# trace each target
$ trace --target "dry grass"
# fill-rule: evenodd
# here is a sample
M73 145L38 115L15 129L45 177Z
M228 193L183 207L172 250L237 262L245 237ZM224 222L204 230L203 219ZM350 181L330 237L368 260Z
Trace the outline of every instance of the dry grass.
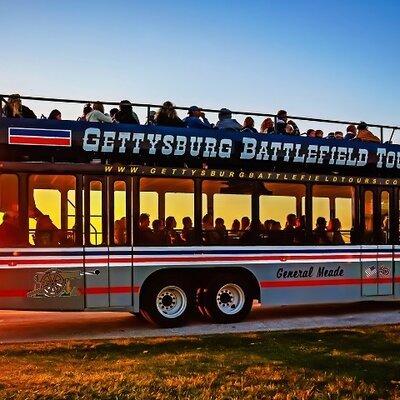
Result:
M0 345L0 399L114 399L286 399L400 399L400 326L331 330L320 330L274 333L243 334L201 337L131 340L67 342L21 345Z

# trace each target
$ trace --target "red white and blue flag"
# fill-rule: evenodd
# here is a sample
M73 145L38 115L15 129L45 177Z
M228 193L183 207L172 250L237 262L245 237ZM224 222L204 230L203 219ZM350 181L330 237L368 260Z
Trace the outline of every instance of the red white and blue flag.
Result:
M9 127L8 142L9 144L20 145L47 146L52 146L71 147L72 137L71 130L53 129L25 128L13 127Z

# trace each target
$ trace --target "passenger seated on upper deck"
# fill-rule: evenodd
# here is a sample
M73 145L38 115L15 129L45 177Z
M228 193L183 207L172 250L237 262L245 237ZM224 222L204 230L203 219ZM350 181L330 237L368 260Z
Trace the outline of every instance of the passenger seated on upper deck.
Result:
M4 107L1 113L3 117L10 118L28 118L35 119L37 118L33 111L27 107L22 104L21 99L19 94L12 94L8 99L7 103Z
M360 122L360 123L357 127L358 132L356 138L357 139L366 142L371 142L380 143L380 139L367 129L369 128L365 122Z
M327 223L326 219L322 217L318 217L316 223L316 227L313 232L314 243L317 244L330 244L330 240L327 233Z
M343 132L339 131L336 131L334 134L334 138L338 140L343 140L344 138Z
M119 111L118 108L112 108L110 111L110 116L113 122L119 122L116 119L116 117Z
M243 127L237 120L232 118L232 114L230 110L226 108L222 108L219 113L218 116L219 120L216 124L216 128L219 129L224 129L239 130L243 129Z
M341 223L339 219L337 218L332 218L329 222L327 230L328 232L328 237L331 243L335 245L338 245L345 244L341 232Z
M355 125L352 124L347 126L346 131L347 132L344 138L346 140L351 140L356 138L357 134L357 129Z
M260 127L260 133L273 133L274 131L274 124L272 119L268 117L269 118L264 119Z
M24 244L24 239L20 227L19 228L18 214L11 212L5 212L3 216L3 221L0 226L0 247L17 247Z
M150 228L149 227L150 225L150 221L149 214L143 213L139 215L139 234L137 239L137 243L143 245L153 244L154 242L154 235Z
M93 110L87 114L86 119L86 121L91 122L105 122L109 123L113 122L111 117L107 114L104 113L104 105L100 102L96 102L94 103L93 104Z
M279 110L277 114L276 129L275 128L276 133L281 134L286 134L287 116L287 111L283 110Z
M220 235L214 230L212 215L208 213L206 214L205 214L202 220L203 240L205 244L210 245L214 245L219 244Z
M323 138L324 133L323 132L322 130L316 130L315 133L315 137L318 138Z
M213 126L208 120L205 116L205 115L199 107L195 106L191 106L188 111L188 117L184 118L184 120L183 121L188 128L204 129L209 129L213 128Z
M195 233L193 229L193 223L191 218L187 216L182 219L183 228L181 234L181 238L183 243L187 245L191 245L194 244L195 240Z
M248 131L246 132L258 133L258 131L254 128L254 124L255 124L254 120L252 117L248 116L249 117L246 117L243 123L243 129L240 131L244 132Z
M79 121L87 121L87 116L92 110L92 108L90 104L91 103L87 103L84 107L82 116L77 119Z
M58 246L63 239L61 230L56 227L48 215L41 214L36 217L37 222L34 237L34 242L36 246L45 247L51 247Z
M296 136L300 135L300 133L299 129L297 125L294 121L290 120L289 120L286 125L285 132L286 130L286 134L294 136Z
M154 244L157 245L162 245L169 244L167 238L167 234L165 230L164 220L160 219L156 219L152 221L153 232L153 236Z
M166 101L158 111L155 117L155 125L165 126L180 127L185 127L186 125L177 115L177 113L172 102Z
M50 120L60 120L58 121L62 120L62 115L60 111L56 109L55 109L51 111L48 118Z
M306 136L310 138L314 138L316 137L315 134L315 130L313 129L308 129L306 133Z
M128 100L122 100L119 105L119 111L117 114L115 119L120 123L135 124L140 124L139 119L137 115L133 110L131 102Z
M114 243L117 245L122 245L126 244L127 240L125 239L127 239L126 232L127 234L126 227L126 217L122 217L121 219L115 221L114 224Z

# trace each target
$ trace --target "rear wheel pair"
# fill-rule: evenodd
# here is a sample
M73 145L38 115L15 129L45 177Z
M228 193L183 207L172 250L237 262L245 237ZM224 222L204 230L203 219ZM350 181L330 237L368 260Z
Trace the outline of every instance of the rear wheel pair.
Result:
M231 323L243 320L251 309L253 297L248 282L244 279L233 274L219 274L210 278L209 283L200 288L196 288L190 285L186 279L176 276L168 277L164 275L157 277L147 284L143 291L141 299L141 314L148 320L162 327L174 327L183 325L197 306L202 314L219 323Z

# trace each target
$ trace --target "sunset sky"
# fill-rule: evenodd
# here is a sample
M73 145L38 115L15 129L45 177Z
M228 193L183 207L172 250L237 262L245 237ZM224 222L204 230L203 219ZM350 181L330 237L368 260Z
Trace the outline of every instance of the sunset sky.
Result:
M290 114L395 124L399 123L398 92L400 85L398 42L399 38L398 20L400 1L334 1L329 0L303 1L206 1L198 2L176 1L70 1L60 2L17 0L0 0L0 22L2 29L2 54L0 66L1 92L17 92L21 94L90 99L117 100L128 98L133 101L159 103L169 99L182 106L198 105L219 108L225 106L235 109L274 112L280 108L287 108ZM31 104L37 113L47 115L55 105L63 110L64 118L76 118L81 112L81 106Z

